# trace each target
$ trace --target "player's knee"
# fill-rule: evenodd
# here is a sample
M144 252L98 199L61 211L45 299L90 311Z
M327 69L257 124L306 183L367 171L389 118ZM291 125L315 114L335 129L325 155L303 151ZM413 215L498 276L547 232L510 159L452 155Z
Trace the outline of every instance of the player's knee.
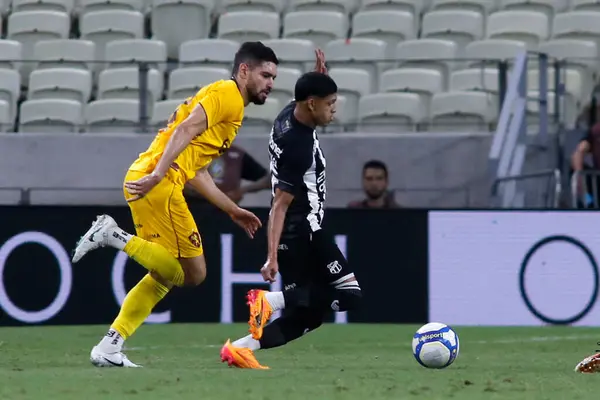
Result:
M331 307L335 311L350 311L359 308L362 302L362 293L359 287L358 289L353 289L337 290L337 299L333 302Z
M204 269L195 269L197 270L187 271L186 272L184 279L184 285L187 286L197 286L201 284L205 281L206 277L206 270Z

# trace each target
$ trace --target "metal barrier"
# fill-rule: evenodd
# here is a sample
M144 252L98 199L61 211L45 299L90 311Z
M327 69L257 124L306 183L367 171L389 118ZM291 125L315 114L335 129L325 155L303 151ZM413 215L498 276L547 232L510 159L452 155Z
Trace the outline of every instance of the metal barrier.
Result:
M559 169L551 169L553 170L542 171L534 173L502 177L495 179L492 185L492 198L498 201L492 205L492 207L507 208L558 208L562 193L561 173ZM502 190L505 185L510 186L510 190Z
M581 171L577 171L571 175L571 208L596 209L600 208L600 202L598 194L600 193L599 187L600 175L600 170L585 170Z

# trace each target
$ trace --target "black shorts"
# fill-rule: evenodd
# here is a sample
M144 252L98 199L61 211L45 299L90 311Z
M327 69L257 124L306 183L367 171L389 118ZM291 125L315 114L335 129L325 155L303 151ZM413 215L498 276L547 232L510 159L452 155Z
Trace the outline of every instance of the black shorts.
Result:
M332 287L354 276L353 272L350 268L346 259L338 247L333 237L322 230L316 232L289 237L283 236L280 241L278 252L278 259L279 271L282 277L285 290L308 285L314 285Z

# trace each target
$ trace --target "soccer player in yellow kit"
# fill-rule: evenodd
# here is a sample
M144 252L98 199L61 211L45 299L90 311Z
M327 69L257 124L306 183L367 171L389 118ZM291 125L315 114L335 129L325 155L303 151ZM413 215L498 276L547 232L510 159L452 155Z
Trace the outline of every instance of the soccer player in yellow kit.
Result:
M137 367L122 351L124 341L131 336L150 314L155 305L175 286L197 286L206 278L206 265L200 235L183 195L184 184L188 183L208 200L225 212L252 237L261 224L260 220L252 213L239 207L218 189L207 170L209 163L227 150L235 138L243 120L244 109L249 103L264 104L272 88L277 71L278 61L273 51L259 42L245 42L235 55L232 79L218 81L204 87L194 96L184 101L173 113L166 128L160 130L148 149L131 165L125 177L124 195L130 207L137 235L132 235L120 229L114 219L107 215L100 215L78 242L72 261L77 262L91 250L108 246L124 251L133 259L150 271L126 296L119 314L102 340L92 349L90 358L93 365L101 367Z

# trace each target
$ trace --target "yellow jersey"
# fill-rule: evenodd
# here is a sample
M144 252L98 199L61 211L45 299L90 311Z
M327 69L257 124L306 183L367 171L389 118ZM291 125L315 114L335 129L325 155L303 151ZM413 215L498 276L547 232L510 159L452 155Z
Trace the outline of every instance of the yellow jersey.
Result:
M130 166L128 170L149 173L153 171L162 155L171 136L179 124L184 121L198 104L202 105L207 117L207 129L193 139L175 161L175 166L169 169L168 175L174 182L183 186L185 182L194 177L196 172L224 153L231 145L242 123L245 108L243 98L234 80L220 80L202 88L194 96L187 99L177 108L171 116L166 127L160 130L147 150L139 155L138 159Z

